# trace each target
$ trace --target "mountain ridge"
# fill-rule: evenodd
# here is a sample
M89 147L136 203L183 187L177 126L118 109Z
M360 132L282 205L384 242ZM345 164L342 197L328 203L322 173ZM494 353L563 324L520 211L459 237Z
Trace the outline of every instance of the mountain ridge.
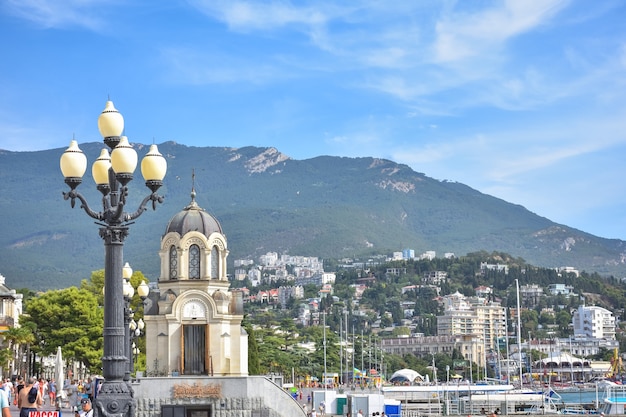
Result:
M192 187L197 191L197 203L219 220L229 241L229 267L234 259L258 255L270 251L333 258L368 256L375 253L386 254L409 247L420 253L429 250L454 253L458 256L482 250L505 252L538 266L550 267L569 266L606 275L626 275L624 241L599 237L553 222L518 205L480 192L462 183L436 180L405 165L374 157L349 158L323 155L303 160L293 159L273 147L189 147L172 142L163 142L158 148L168 161L168 171L161 191L166 200L155 211L149 210L131 226L125 246L125 259L152 281L158 280L160 261L158 255L160 239L169 219L188 204ZM103 246L92 220L77 206L73 211L60 194L67 189L59 169L59 160L64 148L32 152L0 151L0 191L4 197L0 203L0 225L4 232L0 238L0 271L11 286L44 289L74 285L104 264ZM129 212L148 193L138 172L129 184ZM87 174L78 188L98 212L101 197ZM96 159L104 144L93 142L80 145L90 164ZM149 145L133 144L140 158L147 152Z

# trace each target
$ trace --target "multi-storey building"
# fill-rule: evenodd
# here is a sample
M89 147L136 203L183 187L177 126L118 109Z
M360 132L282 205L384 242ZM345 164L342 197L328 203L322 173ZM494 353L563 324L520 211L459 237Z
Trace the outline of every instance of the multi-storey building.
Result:
M487 302L486 299L478 297L468 298L457 292L443 298L445 313L437 318L437 325L438 335L472 335L485 345L490 349L496 349L497 339L506 334L506 312L505 308L494 302Z
M615 339L616 329L615 318L609 310L596 306L589 306L581 305L574 312L572 318L572 322L574 329L574 333L575 337L584 337L600 339Z
M539 304L539 300L544 296L543 288L537 284L521 285L520 288L520 297L523 305L530 308L534 307Z
M284 307L287 303L290 298L296 299L300 299L304 297L304 288L301 286L282 286L278 288L278 302Z
M490 264L486 262L481 262L480 266L481 272L484 275L486 271L490 270L494 270L499 272L503 272L508 275L508 265L504 264Z
M480 366L485 366L485 354L484 345L478 337L474 335L459 334L457 335L447 335L427 336L421 335L406 337L385 338L381 340L381 347L384 352L399 355L412 354L419 357L428 356L439 353L445 354L452 356L453 351L456 350L467 360L476 363Z
M16 290L6 287L5 282L5 277L0 274L0 332L5 331L13 327L19 327L18 319L22 312L22 301L23 295L16 293Z
M422 282L428 284L436 285L440 285L441 283L446 281L447 277L447 272L443 271L429 271L425 272L422 278Z
M558 295L560 294L568 296L572 293L574 289L573 286L567 285L561 283L557 283L555 284L550 284L548 287L548 292L552 295Z

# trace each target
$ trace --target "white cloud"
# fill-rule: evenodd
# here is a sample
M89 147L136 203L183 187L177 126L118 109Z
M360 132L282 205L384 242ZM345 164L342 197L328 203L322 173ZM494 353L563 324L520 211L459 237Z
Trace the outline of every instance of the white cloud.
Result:
M442 63L461 60L490 52L497 53L498 48L511 37L521 34L547 22L559 12L569 2L561 0L528 1L524 0L507 0L492 8L473 12L451 12L438 21L436 25L437 38L434 47L436 61Z
M32 22L45 28L82 27L92 30L100 30L111 25L103 11L117 3L116 1L100 0L65 0L61 1L53 0L5 0L2 7L9 13Z
M328 20L323 11L318 8L308 7L296 7L288 3L272 1L268 2L201 0L190 0L190 4L207 15L223 21L232 29L246 32L254 30L267 30L290 25L318 26L324 23Z

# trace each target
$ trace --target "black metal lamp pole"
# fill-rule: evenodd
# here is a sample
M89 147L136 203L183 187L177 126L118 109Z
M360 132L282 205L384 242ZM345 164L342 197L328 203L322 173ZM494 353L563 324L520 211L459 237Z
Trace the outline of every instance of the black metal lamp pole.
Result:
M137 210L133 213L124 212L128 190L126 185L131 181L137 164L137 155L125 136L121 136L124 126L123 116L114 108L112 101L108 101L98 120L98 126L105 143L111 150L110 157L107 149L103 149L99 157L92 166L92 174L98 189L102 194L102 212L96 212L91 209L86 200L76 189L81 182L88 162L74 139L61 157L61 170L71 191L63 193L64 199L69 200L73 209L76 199L80 200L82 209L101 226L99 233L104 241L105 255L104 327L103 332L104 345L103 366L103 376L105 380L95 400L94 410L97 417L135 417L135 402L133 390L128 381L124 381L129 352L127 351L128 339L124 322L124 307L122 270L123 266L123 245L128 232L128 226L146 210L147 203L151 201L154 210L157 202L162 204L163 198L157 194L167 170L167 163L154 144L141 163L142 174L151 193L143 199Z

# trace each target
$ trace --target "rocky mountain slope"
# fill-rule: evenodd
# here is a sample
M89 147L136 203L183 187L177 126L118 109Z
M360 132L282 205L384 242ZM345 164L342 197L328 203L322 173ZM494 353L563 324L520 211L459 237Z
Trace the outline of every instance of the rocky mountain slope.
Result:
M622 277L626 272L624 241L601 238L554 222L530 212L523 207L481 193L462 184L435 180L404 165L376 158L347 158L323 156L305 160L294 160L272 148L240 148L190 147L169 142L158 145L168 162L168 173L161 191L166 200L156 211L148 210L131 227L125 246L125 260L153 281L159 279L159 241L169 219L189 203L194 169L198 204L220 221L229 241L230 260L274 251L328 258L356 257L411 248L418 254L430 250L460 255L479 250L507 252L538 266L556 267L567 266ZM55 288L76 284L95 270L104 268L103 244L98 234L98 227L78 206L72 210L61 194L68 189L59 170L59 160L64 148L36 152L0 152L0 231L0 270L10 287ZM130 184L128 211L133 211L147 193L139 169ZM88 172L79 188L95 211L101 209L100 197ZM80 144L91 165L103 147L101 143ZM141 159L149 146L134 144Z

